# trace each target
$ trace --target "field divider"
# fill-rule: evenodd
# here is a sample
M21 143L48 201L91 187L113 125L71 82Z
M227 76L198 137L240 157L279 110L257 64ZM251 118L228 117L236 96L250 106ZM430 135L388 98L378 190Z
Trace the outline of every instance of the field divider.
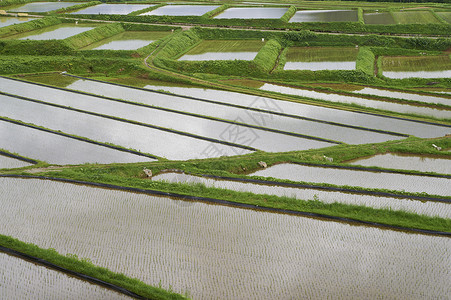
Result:
M323 120L306 117L284 113L280 112L270 111L262 109L250 107L234 104L226 103L184 95L170 93L166 92L143 88L131 86L94 79L92 79L70 74L64 74L64 76L68 76L80 79L108 84L128 88L144 91L157 93L165 95L174 96L198 101L226 106L259 112L267 113L279 116L289 117L291 118L309 121L354 129L368 131L385 134L404 137L408 137L410 135L401 133L383 130L381 130L345 124ZM2 77L19 81L28 82L23 80L8 77L0 76ZM431 124L444 126L443 124L439 124L431 123ZM386 117L388 116L382 115L376 115L379 116ZM32 83L35 84L40 85L42 84L36 83ZM405 120L413 121L409 119L405 119ZM86 94L89 95L93 94Z
M89 282L117 292L136 299L148 299L148 298L141 296L130 291L122 287L113 284L82 273L78 272L59 266L48 261L44 259L40 258L9 248L0 245L0 252L2 252L33 263L43 266L56 271L64 273L77 278L81 280Z
M0 174L0 177L32 179L51 180L53 181L84 185L123 191L139 193L156 196L175 198L179 200L201 202L209 204L213 204L264 212L284 214L299 216L332 221L348 223L353 225L370 226L393 230L397 230L406 232L433 235L438 235L447 237L451 237L451 232L439 231L424 229L404 227L400 226L361 220L343 217L333 216L317 213L291 210L287 209L269 207L231 201L206 197L195 196L155 190L139 188L128 187L111 184L70 179L44 176L5 174Z
M53 134L85 142L109 148L116 150L133 154L150 158L158 160L159 158L156 156L151 155L139 152L134 150L128 149L113 145L96 141L90 139L72 135L65 133L57 131L30 124L25 123L20 121L7 118L0 116L0 121L8 122L16 125L23 126L35 129Z
M270 132L292 136L324 142L336 144L344 144L338 141L307 135L280 130L261 126L255 125L223 119L182 111L146 104L115 98L74 90L57 87L36 83L25 81L21 81L26 83L35 84L41 86L60 90L73 93L85 95L98 98L122 103L132 105L174 113L195 117L210 120L215 121L257 129Z
M140 122L107 115L102 114L98 113L65 106L25 97L2 92L0 90L0 95L4 95L27 101L50 106L68 110L99 117L113 120L121 122L150 128L158 130L164 131L189 137L208 141L234 147L241 148L247 150L254 151L258 151L258 149L249 146L237 144L221 140L206 137L193 134L172 129L149 124Z
M29 163L34 164L38 164L38 161L32 159L17 155L4 151L0 150L0 155L5 156L19 160ZM0 116L0 120L2 119Z
M314 189L318 190L333 191L353 194L370 195L414 200L447 203L451 203L451 199L442 198L438 197L424 196L410 195L395 193L395 191L391 192L386 192L368 189L369 190L363 190L334 186L327 186L315 184L305 183L284 182L280 181L265 180L249 178L242 178L204 174L197 174L180 170L172 170L169 172L160 172L160 174L167 173L176 173L185 174L193 176L197 176L219 180L227 180L236 182L253 183L262 185L277 186L295 188Z

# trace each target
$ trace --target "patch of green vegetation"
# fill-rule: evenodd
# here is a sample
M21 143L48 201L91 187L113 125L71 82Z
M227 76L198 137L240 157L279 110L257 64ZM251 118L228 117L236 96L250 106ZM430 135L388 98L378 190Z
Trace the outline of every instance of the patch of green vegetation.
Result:
M21 75L13 76L19 78L34 82L51 85L64 88L65 87L73 83L79 79L74 77L68 76L63 76L58 72L53 72L51 73L38 73L25 75Z
M310 62L333 61L352 61L356 60L359 50L358 48L352 47L290 47L286 55L286 61L301 62Z
M55 25L61 24L63 22L59 19L54 17L48 17L44 18L36 19L31 21L13 25L0 28L0 38L4 38L26 32L43 28Z
M375 56L373 52L367 47L361 47L359 51L356 61L356 69L364 72L369 75L374 75L375 71Z
M450 23L451 25L451 11L449 12L436 12L437 15L441 18L448 23Z
M258 51L266 44L259 40L202 40L201 42L184 54L193 55L198 54L202 54L208 52L253 52Z
M183 296L157 287L150 286L137 279L128 277L123 274L113 272L105 268L96 266L93 263L86 259L78 258L77 255L62 255L53 249L43 249L33 244L20 241L12 237L0 235L0 245L7 248L35 257L42 259L61 267L67 269L93 277L126 289L132 292L148 299L187 299Z
M447 55L441 55L439 56L404 56L394 57L384 56L382 59L382 66L383 70L388 71L428 71L447 70L451 70L451 58Z
M442 23L429 11L425 10L417 10L409 11L403 10L405 11L400 11L392 12L392 14L395 20L398 24L438 24Z

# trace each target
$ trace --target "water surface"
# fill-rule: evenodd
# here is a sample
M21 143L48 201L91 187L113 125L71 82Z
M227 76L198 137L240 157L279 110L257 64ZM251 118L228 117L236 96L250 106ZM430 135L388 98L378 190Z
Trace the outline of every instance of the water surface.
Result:
M394 79L416 78L451 78L451 70L444 70L442 71L383 71L383 76Z
M303 11L297 11L294 15L290 20L289 23L298 22L358 22L358 16L356 10L305 10Z
M170 32L154 31L127 31L111 37L102 40L81 49L83 50L135 50L140 48L146 46L154 41L159 39L171 33Z
M3 27L9 26L14 24L18 24L26 22L33 20L35 20L35 18L26 18L18 17L20 18L10 17L0 17L0 28Z
M139 4L101 4L89 7L70 13L73 14L100 14L107 15L111 14L116 15L126 15L135 11L140 10L154 6L155 5Z
M0 153L0 169L5 168L19 168L29 166L33 165L32 164L27 162L21 161L21 160L6 156L5 156ZM1 123L3 122L0 122L0 126L1 128Z
M309 70L313 71L324 70L354 70L356 65L356 60L359 50L354 47L290 47L286 54L286 62L284 66L284 70Z
M378 89L374 88L364 87L364 88L353 92L356 92L362 94L376 95L378 96L394 98L417 101L426 103L439 104L447 105L451 106L451 98L440 97L436 96L416 94L412 93L393 91L388 90L384 89Z
M52 26L24 33L8 37L8 39L33 40L50 40L55 39L59 40L67 38L95 28L95 27L91 26L81 25L71 25L60 25Z
M249 7L245 8L229 8L224 11L220 14L214 17L216 19L230 19L234 18L239 19L278 19L282 17L286 12L288 8L263 7L262 7Z
M183 294L188 290L192 299L317 299L338 298L369 299L383 298L410 299L428 297L441 300L449 295L449 273L451 242L450 238L414 234L285 215L174 200L158 197L41 180L0 178L2 209L0 213L0 226L2 233L45 248L52 248L64 255L70 253L91 260L95 264L143 281L148 284L165 288Z
M141 14L142 15L147 15L168 16L200 16L206 13L219 7L218 5L165 5L167 6L160 7L152 11Z
M393 17L390 13L386 12L365 12L363 15L365 25L366 24L376 24L374 25L380 24L385 25L392 24L396 24L396 23Z
M28 3L22 6L15 8L8 9L8 11L19 12L25 12L29 13L40 12L47 12L64 8L84 3L82 2L35 2L31 3Z

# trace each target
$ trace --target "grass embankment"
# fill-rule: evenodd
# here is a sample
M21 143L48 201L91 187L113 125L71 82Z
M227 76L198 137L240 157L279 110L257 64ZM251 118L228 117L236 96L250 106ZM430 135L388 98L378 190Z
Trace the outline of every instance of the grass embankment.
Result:
M128 277L123 274L113 272L105 268L96 266L87 259L79 258L75 255L69 255L65 256L60 254L53 249L43 249L33 244L23 242L11 237L0 234L0 245L27 255L39 258L63 268L93 277L112 284L126 289L147 299L187 299L183 296L157 287L150 286L137 279Z
M322 149L284 153L265 153L259 152L244 156L201 160L179 161L163 161L148 163L101 165L84 165L80 167L66 168L57 173L52 172L47 176L85 181L103 183L135 188L155 190L171 193L218 199L267 207L314 213L363 221L373 222L402 227L451 232L451 220L417 215L417 214L336 203L326 204L316 200L300 200L292 198L253 194L213 188L208 188L203 185L179 184L147 180L142 171L143 167L149 168L155 174L164 169L179 169L196 174L207 174L219 176L245 178L247 174L260 168L257 163L262 160L271 165L284 162L329 163L323 156L332 157L335 164L357 158L386 152L428 154L436 156L450 157L449 152L439 152L433 147L432 143L445 149L451 148L451 138L427 139L412 138L401 141L392 141L379 144L373 144L354 146L341 145ZM406 174L425 174L420 172L410 171L405 171ZM408 195L414 195L427 196L423 194L402 193ZM290 182L282 180L276 180L280 182ZM322 186L332 186L323 183ZM374 189L374 191L387 191Z

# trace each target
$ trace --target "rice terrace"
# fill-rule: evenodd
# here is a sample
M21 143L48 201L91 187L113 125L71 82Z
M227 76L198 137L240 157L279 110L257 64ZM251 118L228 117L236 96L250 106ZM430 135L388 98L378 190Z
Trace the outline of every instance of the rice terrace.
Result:
M451 29L451 0L330 1L272 0L161 1L151 0L54 1L2 0L0 10L0 299L451 299Z

